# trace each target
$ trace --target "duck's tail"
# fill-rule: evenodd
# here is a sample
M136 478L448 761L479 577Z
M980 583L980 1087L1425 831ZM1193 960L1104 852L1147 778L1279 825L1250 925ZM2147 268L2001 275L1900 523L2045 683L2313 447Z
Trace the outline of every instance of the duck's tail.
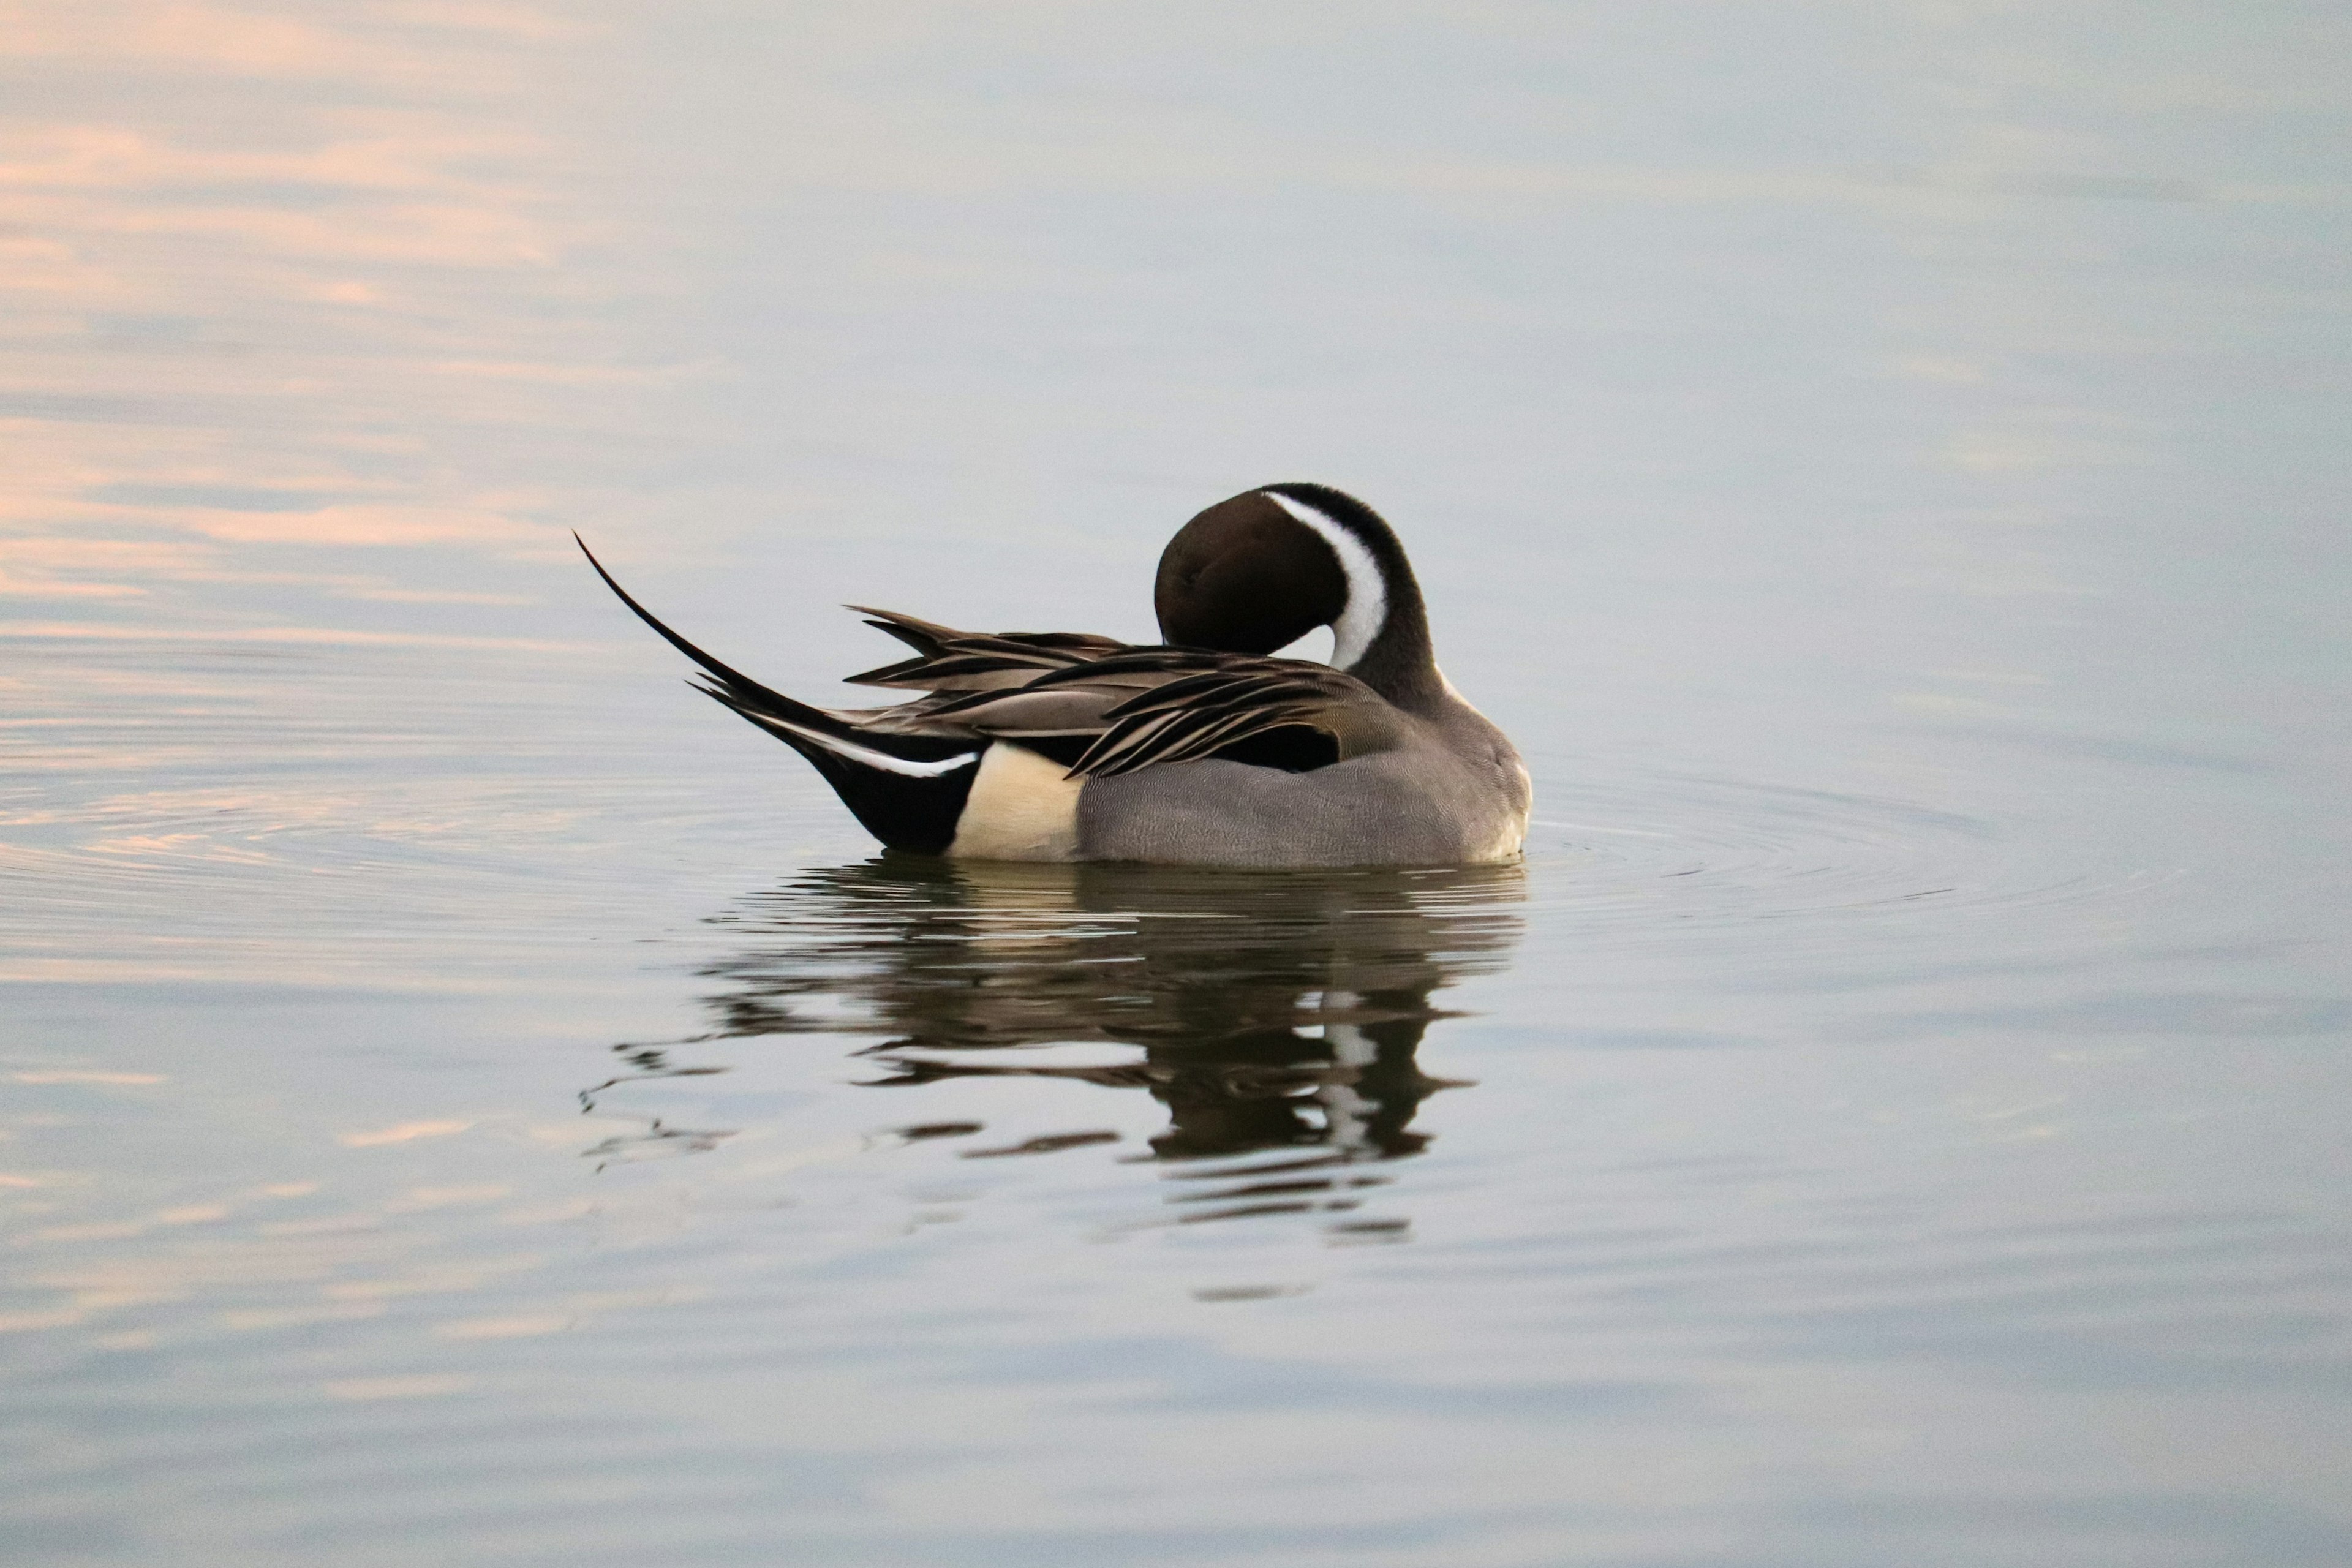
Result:
M890 848L938 854L950 845L987 741L861 731L837 716L776 692L716 659L661 622L621 587L574 532L575 541L605 585L640 619L701 668L696 689L790 745L813 764L866 829Z

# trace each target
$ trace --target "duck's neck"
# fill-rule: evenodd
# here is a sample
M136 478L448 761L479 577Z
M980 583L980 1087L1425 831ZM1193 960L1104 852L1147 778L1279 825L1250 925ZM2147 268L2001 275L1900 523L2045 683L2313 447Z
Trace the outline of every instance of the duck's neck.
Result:
M1349 586L1345 608L1334 624L1333 666L1350 673L1400 708L1422 711L1444 700L1448 688L1434 661L1424 603L1412 569L1391 529L1378 514L1343 493L1319 486L1298 484L1272 487L1266 492L1295 517L1323 537L1338 555Z
M1447 692L1446 681L1435 664L1423 600L1408 572L1401 594L1392 593L1385 621L1364 651L1352 662L1339 666L1398 707L1419 711L1437 704Z

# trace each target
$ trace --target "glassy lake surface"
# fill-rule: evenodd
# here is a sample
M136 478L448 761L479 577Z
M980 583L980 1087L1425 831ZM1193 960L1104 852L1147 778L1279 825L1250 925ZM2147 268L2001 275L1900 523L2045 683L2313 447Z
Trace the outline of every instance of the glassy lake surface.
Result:
M1026 7L76 2L11 9L0 29L0 1553L12 1564L2288 1564L2352 1562L2352 944L2347 944L2347 21L2323 5ZM1523 868L1269 877L882 859L802 763L705 701L571 551L577 527L646 602L726 659L806 696L887 653L842 599L980 626L1150 635L1149 573L1168 533L1210 500L1287 477L1354 489L1394 519L1421 565L1447 672L1528 754L1539 817Z

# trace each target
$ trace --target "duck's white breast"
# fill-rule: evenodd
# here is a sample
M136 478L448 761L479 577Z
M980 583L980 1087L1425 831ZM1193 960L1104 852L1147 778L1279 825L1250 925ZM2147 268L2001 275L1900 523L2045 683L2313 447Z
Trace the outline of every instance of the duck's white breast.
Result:
M1066 778L1064 767L1024 747L1000 742L991 746L982 758L947 855L961 858L1064 862L1077 858L1076 810L1083 780Z

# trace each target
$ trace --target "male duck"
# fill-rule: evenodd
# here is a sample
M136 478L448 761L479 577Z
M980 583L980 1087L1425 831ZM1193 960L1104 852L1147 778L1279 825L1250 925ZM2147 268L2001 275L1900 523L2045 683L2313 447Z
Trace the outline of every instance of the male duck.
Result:
M927 693L898 707L823 710L783 696L719 662L658 621L588 557L623 603L705 671L699 689L789 744L814 764L863 825L889 848L996 860L1113 860L1247 867L1462 864L1507 860L1519 854L1529 815L1530 779L1507 738L1457 694L1434 664L1422 592L1391 526L1364 503L1326 486L1288 482L1251 490L1201 511L1170 542L1158 568L1154 604L1166 647L1139 647L1088 634L967 634L902 615L855 606L917 655L849 680ZM1332 665L1265 656L1324 625L1334 630Z

